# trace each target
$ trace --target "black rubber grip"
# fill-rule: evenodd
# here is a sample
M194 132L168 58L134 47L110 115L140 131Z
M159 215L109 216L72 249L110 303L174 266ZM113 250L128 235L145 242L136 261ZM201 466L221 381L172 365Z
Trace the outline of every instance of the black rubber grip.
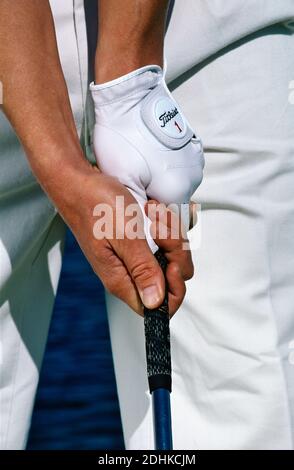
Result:
M147 370L149 386L151 394L156 389L161 388L168 389L171 393L171 364L170 341L169 316L168 301L168 287L166 282L165 298L163 303L159 308L152 310L145 308L144 311L145 336L146 348ZM154 254L165 275L167 266L167 261L163 253L159 250Z

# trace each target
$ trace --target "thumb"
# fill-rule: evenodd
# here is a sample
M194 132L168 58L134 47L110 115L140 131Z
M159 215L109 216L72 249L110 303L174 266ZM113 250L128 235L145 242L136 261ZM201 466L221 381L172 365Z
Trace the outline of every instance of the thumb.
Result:
M145 239L137 240L130 240L125 245L125 254L122 255L122 259L132 279L135 284L143 304L150 309L158 308L164 300L165 290L165 279L161 269L157 261L151 251Z

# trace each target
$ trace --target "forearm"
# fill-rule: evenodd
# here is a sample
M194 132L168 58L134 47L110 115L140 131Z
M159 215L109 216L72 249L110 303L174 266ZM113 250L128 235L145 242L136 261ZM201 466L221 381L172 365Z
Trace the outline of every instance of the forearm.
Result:
M58 55L53 21L48 0L14 0L12 5L10 0L0 0L0 79L3 84L3 109L13 126L25 150L33 170L36 176L53 201L58 205L59 200L66 198L65 187L73 181L73 176L89 172L89 167L83 156L76 131L67 91Z
M163 65L163 50L166 18L169 0L124 0L123 5L122 2L115 0L99 0L99 34L96 55L95 75L96 83L102 83L116 78L140 67L151 64Z

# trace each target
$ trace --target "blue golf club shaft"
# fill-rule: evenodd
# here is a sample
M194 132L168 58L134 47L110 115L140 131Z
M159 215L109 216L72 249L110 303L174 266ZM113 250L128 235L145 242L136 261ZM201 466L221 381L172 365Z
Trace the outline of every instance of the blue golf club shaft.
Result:
M173 446L172 439L171 410L170 399L170 391L163 388L159 388L152 392L153 409L154 423L154 430L155 444L156 450L172 450Z

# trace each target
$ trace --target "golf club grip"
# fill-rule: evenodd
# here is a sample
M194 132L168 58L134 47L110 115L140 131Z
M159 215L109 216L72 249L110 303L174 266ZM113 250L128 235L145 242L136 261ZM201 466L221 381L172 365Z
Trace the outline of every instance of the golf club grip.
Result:
M146 348L147 370L148 379L150 391L151 393L158 388L162 388L171 391L171 364L170 341L169 316L168 301L168 287L166 281L165 297L161 306L155 309L150 310L145 307L144 312L145 338ZM166 278L167 261L163 253L159 250L154 254Z

